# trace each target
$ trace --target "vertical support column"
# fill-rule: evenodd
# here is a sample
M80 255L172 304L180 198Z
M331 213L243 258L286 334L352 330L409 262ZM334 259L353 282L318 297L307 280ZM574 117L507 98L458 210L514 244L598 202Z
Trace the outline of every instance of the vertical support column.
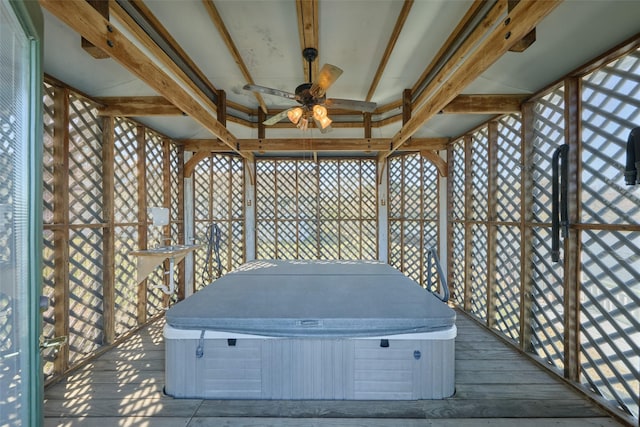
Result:
M491 121L488 125L488 208L487 235L487 326L491 328L495 328L496 316L496 307L497 303L495 294L496 286L497 248L496 250L497 236L497 216L496 207L497 185L497 151L498 125L496 121Z
M453 220L453 179L446 179L446 189L445 202L447 207L445 216L447 220L445 231L447 237L444 241L446 247L446 251L445 253L441 246L441 254L447 254L447 259L441 263L446 267L447 281L452 301L455 301L454 286L454 279L453 275L454 269L453 263L454 257L453 250L454 252L453 237L454 233ZM453 144L449 144L447 147L447 159L453 159ZM453 170L451 167L449 175L453 175ZM440 202L442 205L443 199L441 196ZM449 162L450 166L453 163Z
M138 248L147 248L147 232L148 228L147 224L146 183L146 154L145 131L144 126L138 125L136 128L136 146L138 162L137 164L138 194ZM137 299L137 317L139 325L145 323L147 318L147 278L139 284Z
M388 212L388 174L383 171L388 164L388 159L384 158L378 158L377 165L378 170L376 172L379 178L377 191L378 195L378 259L383 262L388 263L389 259L388 253L389 251L389 235Z
M244 163L245 170L244 179L245 211L245 239L245 261L255 260L256 256L256 230L255 207L256 203L255 198L255 183L251 178L256 176L255 159L250 160L245 158Z
M567 78L565 82L565 141L570 147L567 158L568 164L568 191L569 221L572 226L569 231L569 235L564 241L564 304L565 322L564 329L565 368L564 376L570 380L578 382L580 374L580 273L581 231L574 226L580 222L581 214L581 141L580 118L581 105L580 92L581 87L579 78Z
M102 160L103 164L103 212L105 225L103 230L103 311L105 344L112 344L115 340L115 227L114 218L115 210L114 193L115 189L114 176L114 116L105 116L103 120Z
M185 212L184 207L184 147L181 145L177 145L177 170L173 172L177 175L178 184L177 185L177 213L176 217L179 225L178 230L178 235L173 237L178 244L192 243L185 240L185 235L184 216ZM185 260L181 261L178 276L178 286L177 290L179 302L185 298L185 286L186 276L185 271L186 259L193 259L193 251L189 256L185 257Z
M472 241L473 233L471 219L472 221L472 181L473 177L472 168L472 144L473 138L469 135L464 135L465 162L465 215L464 222L465 232L464 239L465 243L464 256L465 262L464 275L465 279L464 288L464 309L467 313L471 311L471 295L472 265Z
M54 276L55 292L54 315L55 319L54 332L56 336L69 336L69 330L69 208L69 177L68 173L69 167L69 89L56 88L54 92L54 105L53 156L53 187L54 191L53 210L53 221L55 226L53 230L54 240ZM59 351L54 363L54 370L56 375L60 375L66 371L69 365L69 345L59 347Z
M193 176L187 177L185 176L183 180L184 209L183 226L185 243L190 243L194 242L195 236L194 213L194 197ZM184 297L186 298L194 293L195 287L194 256L186 256L184 262L185 277L184 284ZM184 152L183 161L183 171L186 163L192 158L192 152Z
M531 338L532 334L531 324L532 320L531 300L532 282L532 243L533 233L531 225L533 217L533 167L534 111L534 102L528 102L522 106L521 155L521 208L520 217L521 245L521 256L520 293L521 297L520 306L520 350L527 352L533 351Z
M449 245L448 243L450 236L448 225L448 217L449 207L447 195L449 186L448 183L450 181L449 174L445 177L438 173L438 215L439 219L438 232L438 240L440 264L443 270L443 272L448 278L448 257L449 253L448 249ZM440 157L445 161L447 161L448 151L442 149L439 153ZM447 284L451 295L453 295L451 281L447 280Z
M171 240L173 240L171 234L171 195L170 152L170 140L166 138L162 140L163 164L163 207L168 208L170 212L169 219L169 223L163 227L162 234L163 244L167 243ZM163 292L163 306L167 307L170 302L171 296L167 295ZM164 275L164 284L168 290L170 284L170 279L168 275ZM169 271L170 267L170 262L168 259L164 261L164 271Z

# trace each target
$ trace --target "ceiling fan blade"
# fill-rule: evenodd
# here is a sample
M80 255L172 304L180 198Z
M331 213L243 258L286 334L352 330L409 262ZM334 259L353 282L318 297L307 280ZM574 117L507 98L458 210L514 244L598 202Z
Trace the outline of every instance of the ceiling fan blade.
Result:
M343 70L336 66L329 64L324 64L323 66L311 87L310 90L311 95L315 97L321 97L325 94L327 89L338 79L343 72Z
M273 125L277 123L283 119L287 117L287 114L292 108L296 108L294 107L291 108L283 111L263 121L263 124L268 126Z
M365 112L373 112L377 106L377 104L373 102L360 101L354 100L333 98L329 98L325 100L324 104L326 107L347 109L348 110L353 110Z
M294 100L296 99L295 94L288 92L276 89L266 87L252 84L246 84L243 89L256 92L273 95L279 96L290 99Z

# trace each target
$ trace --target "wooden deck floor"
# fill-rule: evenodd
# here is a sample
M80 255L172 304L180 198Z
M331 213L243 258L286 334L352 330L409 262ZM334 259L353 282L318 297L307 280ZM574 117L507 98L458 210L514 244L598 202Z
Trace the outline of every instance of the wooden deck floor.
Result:
M621 425L592 403L530 362L462 314L458 314L458 337L456 341L456 395L451 399L432 401L266 401L244 400L180 400L163 396L164 366L163 321L158 321L85 367L45 390L45 426L150 426L154 427L201 426L405 426L499 426L617 426Z

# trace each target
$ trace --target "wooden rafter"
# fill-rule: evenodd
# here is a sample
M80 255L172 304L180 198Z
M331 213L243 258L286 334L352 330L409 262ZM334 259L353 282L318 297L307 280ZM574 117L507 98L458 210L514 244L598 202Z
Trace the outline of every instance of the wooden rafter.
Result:
M452 48L454 42L458 39L465 28L470 25L472 21L483 5L486 0L475 0L474 2L443 44L434 57L433 61L429 64L415 84L412 88L412 93L417 93L418 89L423 86L426 82L427 77L431 74L434 69L448 50Z
M530 31L549 13L561 2L552 0L541 2L521 2L503 19L501 24L492 29L477 48L463 59L457 54L453 56L452 61L445 66L447 73L440 72L436 81L446 82L427 92L430 100L416 111L412 118L394 135L391 150L380 154L386 158L414 135L417 130L432 117L437 114L450 102L461 93L464 88L478 77L505 53L519 40ZM484 34L484 26L479 26L469 38L480 37L479 30ZM504 9L505 5L500 1L494 8Z
M210 18L216 27L235 61L248 84L255 84L255 83L236 46L224 23L224 22L212 0L202 0L206 10ZM268 110L262 97L258 92L253 92L262 110L268 114Z
M155 16L142 0L129 0L133 6L144 18L180 58L198 77L211 91L217 93L218 89L212 84L204 73L184 50L178 42L173 38L169 32ZM115 7L116 2L113 2Z
M413 4L413 0L405 0L402 8L396 22L395 26L388 42L384 53L376 72L366 97L366 101L371 101L371 100L384 71L398 39Z
M296 0L296 8L298 20L298 28L300 40L301 51L306 48L313 48L318 49L318 0ZM319 72L319 61L314 61L312 64L312 75L317 76ZM308 62L303 57L303 72L306 79L309 73Z
M97 102L105 106L98 108L98 115L104 116L137 117L162 115L163 116L168 116L183 115L183 112L163 97L151 96L147 97L108 97L94 98Z
M212 114L216 106L198 90L188 91L152 59L147 57L143 51L139 48L111 23L105 19L86 2L72 2L61 0L40 0L40 4L48 11L99 48L109 52L110 56L135 75L225 143L232 151L236 151L235 144L236 139L224 126L220 124ZM147 49L155 51L157 46L141 39ZM181 70L179 72L172 69L179 79L187 78Z

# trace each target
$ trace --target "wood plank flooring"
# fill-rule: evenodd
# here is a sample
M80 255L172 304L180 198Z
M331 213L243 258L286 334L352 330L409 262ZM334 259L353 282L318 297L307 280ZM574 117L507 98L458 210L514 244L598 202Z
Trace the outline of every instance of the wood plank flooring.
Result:
M617 426L621 425L584 397L536 366L464 315L458 313L458 336L456 340L456 393L453 398L441 400L399 401L286 401L173 399L162 394L164 378L164 345L162 335L163 320L151 325L85 367L45 390L45 426L97 426L101 427L146 426L161 427L232 426L316 426L375 427L382 426L433 427L508 426L528 427L539 426Z

